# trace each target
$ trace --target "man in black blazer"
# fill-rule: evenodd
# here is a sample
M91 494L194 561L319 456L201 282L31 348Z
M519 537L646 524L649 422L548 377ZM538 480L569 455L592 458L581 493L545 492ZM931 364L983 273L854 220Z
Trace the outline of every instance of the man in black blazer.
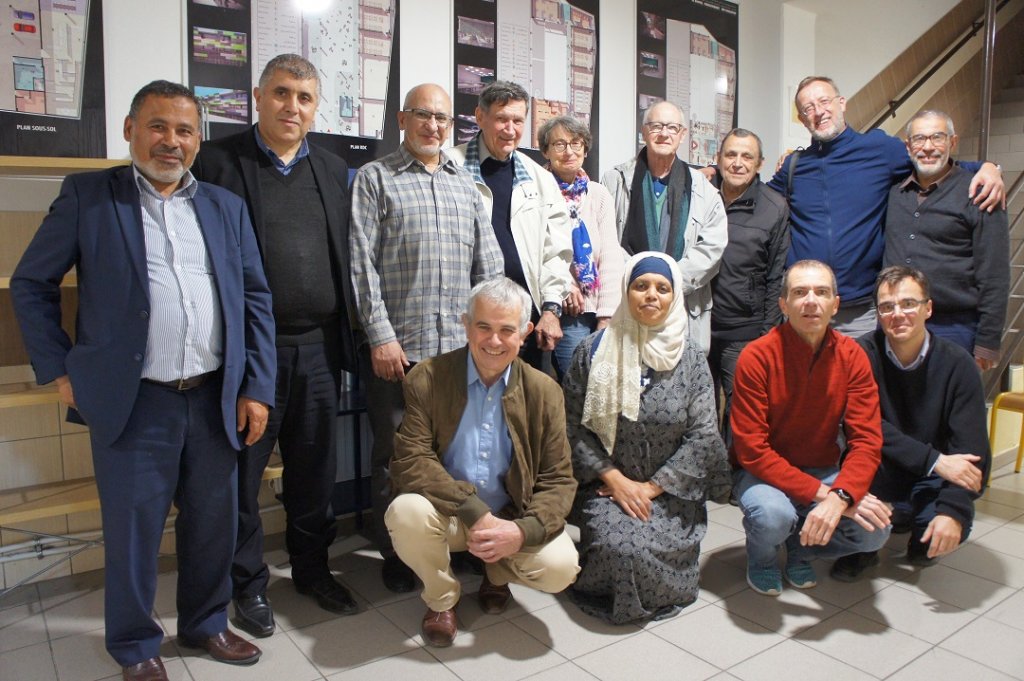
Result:
M39 384L56 383L70 420L88 425L101 508L105 548L105 634L107 651L123 668L123 679L167 679L159 654L164 632L152 615L156 586L158 552L171 502L179 509L175 525L178 562L177 623L179 643L205 649L217 660L233 664L255 664L261 651L227 629L232 541L236 531L236 450L257 443L264 432L275 389L274 332L271 298L251 225L242 200L223 189L195 181L188 171L200 144L199 102L185 86L156 80L137 92L123 126L133 165L69 176L16 269L9 286L25 343ZM77 269L79 301L74 342L61 328L61 281L73 266Z
M286 514L286 541L295 589L314 597L322 608L345 615L358 611L349 591L334 579L327 564L328 548L336 535L331 500L336 474L336 426L341 370L357 370L351 319L354 308L347 252L350 212L347 164L340 158L306 141L320 96L319 76L313 64L298 55L282 54L269 61L253 91L259 123L244 132L205 144L193 170L197 178L225 187L245 199L255 230L273 297L274 316L277 323L277 403L270 416L265 439L244 451L239 463L239 528L232 574L236 625L255 636L270 636L276 627L266 593L269 574L263 559L263 532L260 520L258 498L262 475L275 440L279 442L283 463L283 502Z

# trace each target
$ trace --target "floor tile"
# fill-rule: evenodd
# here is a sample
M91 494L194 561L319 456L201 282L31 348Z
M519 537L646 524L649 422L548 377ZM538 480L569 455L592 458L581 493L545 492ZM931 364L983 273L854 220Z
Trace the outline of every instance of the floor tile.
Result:
M701 543L701 551L712 551L720 547L736 544L741 544L745 539L745 532L741 529L736 529L727 525L709 522L708 525L707 533Z
M278 579L269 583L266 595L272 606L278 631L289 631L340 618L347 617L321 609L312 597L300 594L295 590L291 579ZM364 608L366 604L361 598L356 597L357 603ZM233 605L229 609L229 614L233 615Z
M865 672L844 663L838 660L792 640L788 640L729 669L729 673L742 681L819 681L824 678L830 681L862 681L873 678Z
M896 630L934 644L939 642L975 619L978 615L924 595L918 592L899 587L894 585L881 590L872 597L853 606L849 611L873 620Z
M570 661L566 663L525 678L524 681L595 681L598 679Z
M586 614L574 605L568 603L552 605L546 608L509 619L513 624L522 629L546 646L552 648L568 659L572 659L640 633L639 627L631 624L613 625Z
M843 582L833 579L830 575L832 562L819 560L812 563L818 577L818 585L805 591L816 600L823 601L844 609L856 603L872 597L876 592L892 583L891 579L879 575L882 571L875 569L870 569L864 572L859 580L852 582ZM882 560L888 560L887 556Z
M66 637L52 641L52 657L61 681L92 681L118 673L121 667L108 655L105 649L103 631L101 631Z
M182 650L182 659L194 681L251 681L255 679L275 679L291 681L310 681L322 679L320 671L310 662L292 639L286 634L282 632L267 638L259 639L253 642L264 652L256 665L245 666L229 665L216 661L203 651L186 649ZM345 645L339 640L337 645Z
M379 566L375 566L364 569L343 571L342 581L357 595L371 606L376 607L410 598L418 598L422 586L417 582L415 590L405 593L393 593L385 587L381 578ZM375 561L379 565L381 561Z
M1018 589L1024 587L1024 559L1017 558L1001 552L993 551L988 548L969 543L961 547L951 554L942 558L940 564Z
M708 516L709 521L730 527L741 532L745 532L742 522L743 514L739 507L728 504L724 504L715 509L709 509Z
M328 676L329 681L366 681L370 679L385 681L412 679L419 681L460 681L457 676L424 649L419 648L402 654L393 656L352 669Z
M1024 528L1015 530L1013 525L1007 525L996 529L979 538L976 544L983 547L1024 560Z
M1013 520L1024 516L1024 509L1018 507L1001 504L984 497L975 501L975 520L980 519L998 525L1002 525Z
M0 653L0 669L5 680L57 681L57 675L48 643L40 643Z
M748 588L717 603L729 613L745 620L750 620L769 630L788 637L808 628L816 625L839 612L839 608L826 602L816 600L805 591L789 588L784 590L779 597L764 596Z
M48 641L48 637L45 619L38 601L31 601L0 610L0 652L12 650L26 646Z
M971 679L979 679L983 681L1013 681L1014 677L1008 676L990 668L980 667L978 663L941 648L932 648L889 677L887 681L920 681L924 679L931 681L965 681Z
M715 554L703 554L700 559L700 585L699 598L711 602L717 601L732 595L746 588L744 568L720 559Z
M852 612L843 612L828 620L797 635L795 639L816 650L880 678L894 672L930 648L929 644Z
M1013 594L1015 589L999 583L957 570L942 563L925 568L920 568L894 585L911 590L931 598L953 605L961 609L979 613L984 612Z
M645 630L636 636L575 659L576 664L602 681L620 681L624 679L660 679L669 674L674 681L703 680L715 675L721 670Z
M102 577L97 581L95 573L86 573L80 578L72 578L57 580L53 583L44 583L40 585L41 601L49 633L51 639L78 635L104 628L104 591L102 587Z
M1024 647L1021 643L1022 638L1020 630L987 618L979 618L940 644L941 648L971 659L1015 677L1024 679Z
M460 678L464 681L509 681L525 678L563 663L567 660L507 620L497 624L473 631L459 633L452 647L446 648L431 648L429 652Z
M662 626L650 631L655 635L722 669L730 667L785 640L783 637L751 621L730 614L723 608L712 605L678 617Z
M286 632L302 652L325 676L365 664L413 649L418 646L408 636L377 611L372 610L348 617L342 617L299 629Z
M1000 603L984 614L985 616L1006 625L1014 627L1024 631L1024 591L1019 591L1014 595Z

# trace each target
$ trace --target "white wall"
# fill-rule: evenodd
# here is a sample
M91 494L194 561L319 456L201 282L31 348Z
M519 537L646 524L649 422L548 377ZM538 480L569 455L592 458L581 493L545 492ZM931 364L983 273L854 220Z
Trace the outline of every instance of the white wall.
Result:
M833 78L847 97L854 94L951 9L958 4L957 0L863 0L841 2L837 0L790 0L788 4L816 15L814 38L814 64L818 73Z

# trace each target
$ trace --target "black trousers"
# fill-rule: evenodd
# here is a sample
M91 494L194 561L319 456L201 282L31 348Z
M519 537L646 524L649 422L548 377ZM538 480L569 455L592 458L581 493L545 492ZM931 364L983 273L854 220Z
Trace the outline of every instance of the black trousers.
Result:
M234 598L264 594L270 573L263 561L263 528L260 520L258 497L264 471L275 442L279 442L283 465L282 499L286 514L286 544L292 568L292 579L297 584L307 585L330 575L327 552L336 535L331 499L336 477L337 412L341 369L335 343L316 343L304 345L277 347L276 406L271 410L265 435L261 440L241 453L239 460L239 523L232 575Z

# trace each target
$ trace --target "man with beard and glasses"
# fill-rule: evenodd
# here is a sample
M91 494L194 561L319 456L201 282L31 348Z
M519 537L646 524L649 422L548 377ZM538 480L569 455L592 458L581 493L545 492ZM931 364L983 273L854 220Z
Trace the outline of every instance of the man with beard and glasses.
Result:
M902 142L877 130L862 134L848 127L845 120L845 100L832 80L821 75L803 78L797 89L795 102L800 120L811 134L812 142L807 148L786 157L768 185L786 197L790 205L791 245L788 264L804 259L819 259L833 268L844 303L834 322L837 329L852 336L862 335L875 329L876 319L872 297L874 281L882 265L883 231L888 193L891 187L908 176L913 169ZM992 163L962 163L963 169L976 172L964 193L982 210L993 211L1004 201L1004 187L999 169Z
M387 468L394 450L394 436L404 414L403 384L408 372L420 362L463 346L466 334L459 316L472 285L502 275L504 262L484 205L470 175L442 150L453 124L451 99L438 84L421 84L409 90L397 119L404 139L397 151L361 167L353 183L353 227L350 238L354 290L363 334L361 370L366 388L373 441L371 473L375 538L384 559L381 572L384 585L391 591L401 593L415 588L414 574L396 555L383 518L392 497Z
M915 115L906 127L906 144L914 169L910 177L890 191L885 228L884 264L914 267L924 272L931 281L931 298L934 308L927 325L932 333L956 343L972 354L980 370L988 370L998 361L1009 290L1009 241L1006 210L982 211L966 198L971 175L950 161L958 141L951 118L941 111L925 110Z
M101 508L105 555L105 635L107 652L122 666L122 679L167 680L159 653L165 632L153 615L160 547L171 503L178 509L175 525L178 564L177 631L180 645L204 649L217 661L239 665L255 664L262 651L228 630L227 607L231 597L230 573L237 517L236 450L261 440L275 396L274 329L271 297L245 204L230 192L194 179L189 170L200 143L200 103L185 85L155 80L136 93L123 126L133 165L69 176L12 276L10 290L38 383L56 383L60 401L68 407L68 420L88 425ZM73 266L77 270L79 295L74 342L61 327L61 281Z

